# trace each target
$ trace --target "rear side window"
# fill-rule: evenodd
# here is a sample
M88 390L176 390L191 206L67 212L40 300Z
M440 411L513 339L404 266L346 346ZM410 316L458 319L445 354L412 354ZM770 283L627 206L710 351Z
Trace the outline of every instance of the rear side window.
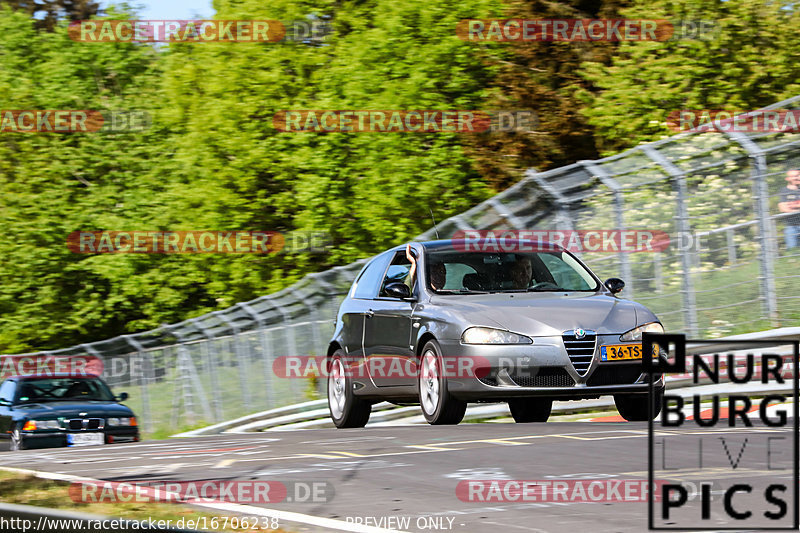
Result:
M353 298L364 299L371 299L375 298L378 292L378 286L382 278L390 256L389 254L384 253L372 261L365 269L359 277L356 282L351 293Z

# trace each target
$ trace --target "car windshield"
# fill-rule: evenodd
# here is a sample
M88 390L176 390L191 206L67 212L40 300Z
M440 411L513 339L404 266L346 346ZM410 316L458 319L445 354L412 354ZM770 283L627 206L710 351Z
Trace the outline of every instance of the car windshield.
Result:
M38 378L22 380L19 384L16 404L61 401L88 401L92 400L105 401L113 401L113 395L105 383L98 379L84 378Z
M430 251L426 254L426 270L428 287L435 292L443 294L464 293L497 292L596 291L599 285L595 277L572 256L567 252L559 250L508 253L461 251L450 250Z

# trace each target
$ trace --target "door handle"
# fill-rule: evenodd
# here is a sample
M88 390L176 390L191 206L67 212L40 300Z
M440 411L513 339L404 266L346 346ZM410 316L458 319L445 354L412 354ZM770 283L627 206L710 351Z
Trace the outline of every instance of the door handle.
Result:
M368 318L372 318L374 315L374 311L371 309L370 309L365 313L367 319Z

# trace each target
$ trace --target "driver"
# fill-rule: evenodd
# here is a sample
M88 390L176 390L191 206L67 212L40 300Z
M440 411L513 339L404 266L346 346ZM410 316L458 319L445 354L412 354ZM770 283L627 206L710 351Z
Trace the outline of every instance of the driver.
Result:
M522 256L518 258L516 262L513 263L510 269L510 276L512 283L512 287L515 289L528 289L532 276L532 264L530 258Z

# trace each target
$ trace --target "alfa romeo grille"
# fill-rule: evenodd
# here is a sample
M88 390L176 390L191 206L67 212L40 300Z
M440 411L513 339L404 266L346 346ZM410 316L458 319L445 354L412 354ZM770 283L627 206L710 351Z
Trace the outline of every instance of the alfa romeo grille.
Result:
M596 333L587 331L583 337L578 339L573 332L564 333L562 336L568 355L575 369L579 375L584 376L590 367L594 355L597 338Z

